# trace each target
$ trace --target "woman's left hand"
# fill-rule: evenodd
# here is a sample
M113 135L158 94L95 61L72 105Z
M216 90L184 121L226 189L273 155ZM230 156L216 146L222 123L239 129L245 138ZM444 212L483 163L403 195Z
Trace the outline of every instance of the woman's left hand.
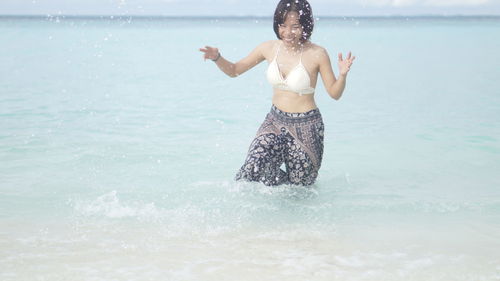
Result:
M355 58L355 56L352 56L351 58L351 52L349 52L346 59L342 59L342 53L339 53L338 56L338 63L339 67L340 75L346 76L349 71L352 64Z

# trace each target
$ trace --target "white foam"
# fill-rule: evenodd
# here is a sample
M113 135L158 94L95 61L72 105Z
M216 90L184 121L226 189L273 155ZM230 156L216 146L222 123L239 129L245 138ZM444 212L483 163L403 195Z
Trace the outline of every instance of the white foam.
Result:
M117 195L117 191L115 190L105 194L90 202L86 202L70 200L70 204L74 204L74 209L81 214L88 216L97 216L101 215L110 218L142 217L155 218L159 216L159 212L154 202L146 203L140 203L131 205L122 203Z

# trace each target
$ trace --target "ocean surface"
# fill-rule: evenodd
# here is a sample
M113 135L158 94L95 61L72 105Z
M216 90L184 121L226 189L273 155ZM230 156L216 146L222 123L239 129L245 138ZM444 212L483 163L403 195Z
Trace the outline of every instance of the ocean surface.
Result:
M385 280L500 280L500 69L500 17L317 18L312 41L328 49L337 75L336 53L351 51L356 56L341 100L330 99L319 80L315 97L325 123L325 151L317 183L311 188L289 186L269 187L256 183L234 182L233 177L244 162L250 142L271 106L272 89L265 79L265 62L236 79L227 77L210 61L204 61L198 49L206 45L218 47L224 57L234 62L246 56L258 43L275 38L271 18L193 18L75 17L0 17L0 280Z

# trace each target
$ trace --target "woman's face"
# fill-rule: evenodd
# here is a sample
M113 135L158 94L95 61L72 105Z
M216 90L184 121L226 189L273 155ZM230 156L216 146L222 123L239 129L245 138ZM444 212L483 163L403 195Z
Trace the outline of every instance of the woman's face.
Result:
M299 15L296 11L292 11L287 13L285 20L282 24L279 25L279 33L280 37L285 44L291 47L296 46L300 43L300 40L302 36L303 29L299 21Z

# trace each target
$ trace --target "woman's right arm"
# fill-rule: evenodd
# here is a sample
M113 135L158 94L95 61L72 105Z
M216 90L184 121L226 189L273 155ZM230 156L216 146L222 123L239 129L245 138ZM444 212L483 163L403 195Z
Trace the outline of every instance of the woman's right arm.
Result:
M217 48L215 48L208 46L204 48L200 48L200 51L204 52L204 59L212 59L210 60L218 59L215 62L219 69L229 76L232 77L236 77L240 75L248 70L252 68L264 60L265 60L264 51L267 46L268 42L264 42L258 46L246 57L235 63L230 62L221 56L217 59L220 54Z

